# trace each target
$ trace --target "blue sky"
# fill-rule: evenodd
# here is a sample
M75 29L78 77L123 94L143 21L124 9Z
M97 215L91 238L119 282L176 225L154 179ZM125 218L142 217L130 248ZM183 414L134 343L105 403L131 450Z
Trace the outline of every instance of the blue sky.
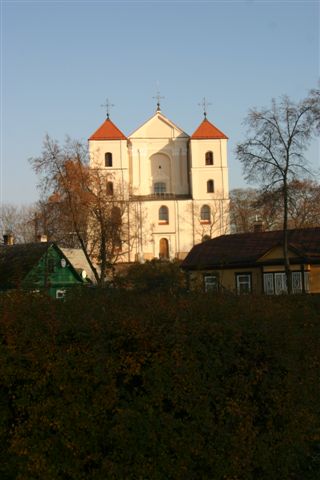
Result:
M27 159L41 154L42 141L46 133L62 142L66 135L85 141L105 119L105 112L101 106L108 97L115 106L111 112L111 118L125 134L130 134L155 112L157 81L164 98L161 103L163 113L191 135L203 119L202 110L198 104L204 96L212 104L208 109L208 119L229 136L229 172L230 188L245 187L240 165L235 156L235 144L243 140L245 130L242 123L250 107L268 106L272 98L286 94L295 100L303 99L311 88L316 87L319 76L319 2L315 1L169 1L14 1L1 0L1 200L5 203L28 204L37 200L36 179ZM314 168L320 168L319 144L315 142L307 154Z

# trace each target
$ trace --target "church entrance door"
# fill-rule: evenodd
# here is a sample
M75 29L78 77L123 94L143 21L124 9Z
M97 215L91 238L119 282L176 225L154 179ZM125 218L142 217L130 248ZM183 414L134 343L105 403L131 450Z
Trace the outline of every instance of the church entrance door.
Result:
M168 240L165 238L161 238L159 244L159 258L162 259L168 259L169 257L169 249Z

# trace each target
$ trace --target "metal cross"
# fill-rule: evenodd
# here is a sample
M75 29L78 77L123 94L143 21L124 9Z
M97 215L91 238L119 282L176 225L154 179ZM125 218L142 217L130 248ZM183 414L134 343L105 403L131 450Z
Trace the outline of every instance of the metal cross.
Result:
M110 113L110 108L114 107L115 105L109 102L109 100L107 97L106 102L106 103L101 105L101 107L105 107L106 109L106 113L107 119L109 119Z
M207 114L207 108L209 105L213 105L211 103L207 101L205 97L203 97L202 102L197 105L204 107L203 108L204 118L206 118Z
M158 89L156 93L156 94L157 95L152 98L157 99L157 112L161 111L160 106L160 100L165 98L165 97L160 95L159 86Z

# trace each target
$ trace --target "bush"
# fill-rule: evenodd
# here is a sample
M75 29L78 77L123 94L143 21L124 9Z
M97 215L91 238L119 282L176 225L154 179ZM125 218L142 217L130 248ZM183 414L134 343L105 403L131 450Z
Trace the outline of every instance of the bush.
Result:
M129 288L137 290L141 292L159 291L176 292L180 290L184 287L185 281L184 273L180 269L180 261L175 261L171 262L167 261L153 259L142 264L135 263L129 267L125 275L118 279L120 285Z
M1 300L0 427L1 444L0 473L2 479L80 480L85 479L207 479L250 480L317 479L319 472L317 450L319 443L319 299L310 297L255 298L251 297L213 298L207 295L165 295L161 292L150 294L131 292L95 290L93 298L88 290L60 302L30 295L4 295Z

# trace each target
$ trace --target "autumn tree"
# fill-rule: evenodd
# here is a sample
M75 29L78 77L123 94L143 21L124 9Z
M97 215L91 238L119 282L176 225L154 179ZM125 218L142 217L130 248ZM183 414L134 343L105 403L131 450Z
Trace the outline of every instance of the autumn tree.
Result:
M289 183L297 179L305 177L308 173L305 153L318 124L320 113L320 102L319 95L314 91L305 99L297 103L284 96L278 101L273 99L270 108L251 109L244 123L248 126L247 137L244 142L238 144L236 151L239 159L243 166L246 180L250 182L259 183L265 191L280 190L283 208L282 226L283 230L283 248L285 268L289 293L291 293L291 280L288 247L288 237Z
M112 184L112 189L107 175L103 169L93 169L88 167L88 148L79 142L68 139L63 146L46 135L44 140L42 153L40 157L31 159L32 166L40 178L39 186L45 203L54 207L60 220L60 230L64 231L65 236L73 236L86 257L98 284L103 284L106 279L108 269L122 256L127 254L129 248L128 233L129 203L127 193L123 185L119 186Z

